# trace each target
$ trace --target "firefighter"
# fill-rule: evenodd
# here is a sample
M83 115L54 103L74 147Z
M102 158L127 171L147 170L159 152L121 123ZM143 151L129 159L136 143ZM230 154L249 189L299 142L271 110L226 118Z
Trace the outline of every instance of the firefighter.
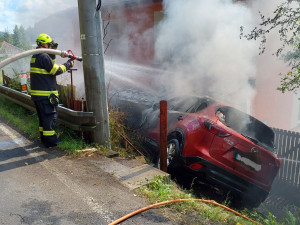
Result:
M31 98L34 102L39 120L39 130L42 143L48 148L53 147L58 145L59 141L55 132L55 127L58 116L57 108L59 100L57 87L56 76L61 74L65 72L74 66L74 60L69 60L62 65L57 65L55 62L55 55L45 53L41 53L32 56L30 63L30 70ZM37 45L37 48L42 48L57 49L58 44L54 42L52 38L48 35L43 33L38 36L36 41Z

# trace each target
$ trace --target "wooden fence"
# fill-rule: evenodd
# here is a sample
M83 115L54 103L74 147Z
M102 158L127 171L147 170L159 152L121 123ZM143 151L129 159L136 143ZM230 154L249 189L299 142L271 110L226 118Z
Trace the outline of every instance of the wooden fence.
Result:
M76 86L66 85L67 86L62 85L58 85L58 89L60 98L60 103L62 103L65 107L78 111L87 111L86 105L86 101L84 99L80 100L76 100L75 98L76 94Z
M278 178L285 183L295 187L300 188L300 133L274 128L275 136L275 146L277 150L277 154L281 161L281 167L279 171Z

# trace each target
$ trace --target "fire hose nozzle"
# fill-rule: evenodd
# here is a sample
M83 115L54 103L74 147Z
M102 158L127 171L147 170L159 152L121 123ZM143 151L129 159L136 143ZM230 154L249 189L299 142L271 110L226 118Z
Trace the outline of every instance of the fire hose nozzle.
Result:
M60 57L61 56L63 58L69 57L67 56L69 55L67 51L61 51Z
M82 57L76 56L75 56L71 50L67 50L69 51L61 51L61 55L59 55L63 58L67 58L66 57L71 59L73 60L77 60L81 62L82 61Z
M82 57L80 57L76 56L76 60L81 62L83 60Z

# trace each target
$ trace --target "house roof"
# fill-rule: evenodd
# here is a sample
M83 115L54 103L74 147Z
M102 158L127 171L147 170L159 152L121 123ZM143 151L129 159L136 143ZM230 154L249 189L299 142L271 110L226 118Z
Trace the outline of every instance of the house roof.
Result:
M0 50L0 57L3 57L5 55L9 56L14 55L18 53L25 51L5 41L2 41L2 42Z

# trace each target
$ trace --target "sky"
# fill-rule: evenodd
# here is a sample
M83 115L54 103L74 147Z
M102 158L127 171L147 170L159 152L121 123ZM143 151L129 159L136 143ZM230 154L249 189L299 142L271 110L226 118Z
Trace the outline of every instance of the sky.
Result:
M9 32L13 31L15 25L22 25L26 28L33 25L36 22L48 16L53 13L72 7L77 6L77 0L53 0L49 1L33 0L0 0L0 31L4 32L4 31L8 30Z

